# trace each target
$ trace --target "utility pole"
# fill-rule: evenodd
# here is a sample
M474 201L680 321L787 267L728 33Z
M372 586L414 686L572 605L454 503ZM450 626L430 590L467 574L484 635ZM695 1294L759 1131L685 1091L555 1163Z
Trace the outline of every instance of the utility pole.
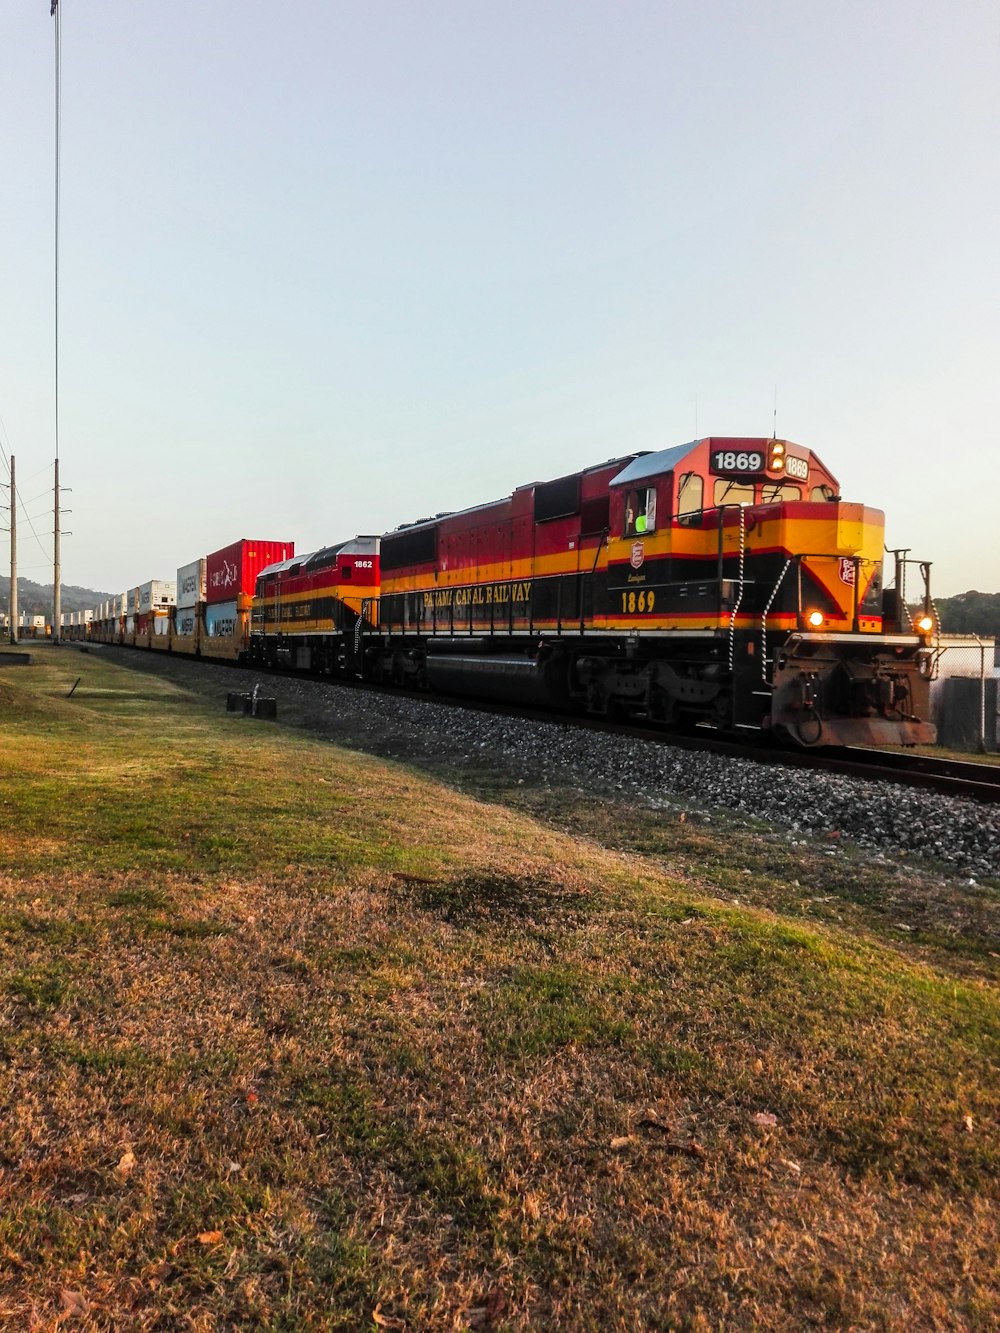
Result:
M52 0L50 14L55 20L54 32L55 68L55 206L54 229L54 347L55 375L55 461L54 484L54 570L52 643L59 643L61 638L61 581L59 451L59 273L61 146L61 11L58 7L58 0Z
M15 459L11 454L10 463L10 596L9 602L10 634L10 643L16 646L18 639L17 549L16 542L16 492Z
M61 590L60 511L59 460L57 455L55 460L54 517L54 578L53 601L53 642L58 643L61 638Z

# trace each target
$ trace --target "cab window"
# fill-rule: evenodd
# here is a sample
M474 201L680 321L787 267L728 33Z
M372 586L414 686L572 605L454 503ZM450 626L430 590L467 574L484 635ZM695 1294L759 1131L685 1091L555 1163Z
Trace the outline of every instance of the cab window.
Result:
M699 522L703 508L704 492L703 477L694 473L683 474L678 484L677 501L677 519L680 524L689 526Z
M822 484L812 488L810 492L810 501L832 501L837 498L833 489L828 484Z
M654 487L629 490L626 495L624 536L645 535L655 530L656 512L656 493Z
M721 478L715 482L713 499L716 506L741 504L748 505L754 503L754 485Z
M801 499L801 489L797 485L776 483L766 483L762 488L762 503L768 504L786 501L796 501Z

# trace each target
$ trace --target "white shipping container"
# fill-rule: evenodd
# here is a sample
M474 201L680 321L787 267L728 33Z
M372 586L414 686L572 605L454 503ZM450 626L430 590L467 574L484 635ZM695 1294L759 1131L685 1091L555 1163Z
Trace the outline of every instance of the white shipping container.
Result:
M158 608L174 605L175 588L173 583L160 580L154 580L141 585L139 589L139 597L137 609L140 614L145 614Z
M94 610L87 610L79 614L82 616L78 623L85 624L91 624L94 619Z
M206 582L206 559L202 558L178 569L176 581L176 607L181 608L193 607L205 600Z
M235 635L238 621L237 602L218 603L206 607L205 620L207 634L211 637L231 637Z

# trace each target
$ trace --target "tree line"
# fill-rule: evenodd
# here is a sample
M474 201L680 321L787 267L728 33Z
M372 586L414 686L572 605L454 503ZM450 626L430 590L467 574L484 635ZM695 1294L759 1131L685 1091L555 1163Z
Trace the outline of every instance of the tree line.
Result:
M940 628L943 633L966 634L977 634L984 637L993 635L1000 641L1000 593L984 593L977 591L969 591L947 598L936 599L935 603L940 620Z

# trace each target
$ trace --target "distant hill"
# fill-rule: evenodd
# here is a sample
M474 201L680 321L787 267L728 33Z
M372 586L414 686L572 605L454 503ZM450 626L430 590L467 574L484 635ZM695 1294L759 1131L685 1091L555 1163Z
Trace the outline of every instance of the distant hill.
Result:
M935 599L942 632L961 634L977 634L981 636L995 636L1000 640L1000 593L982 593L975 590L947 598Z
M53 600L53 585L41 585L30 580L18 577L18 614L44 615L51 620ZM99 603L110 598L112 594L76 586L63 584L61 590L61 611L65 613L92 609ZM9 606L10 577L0 576L0 610L6 612Z

